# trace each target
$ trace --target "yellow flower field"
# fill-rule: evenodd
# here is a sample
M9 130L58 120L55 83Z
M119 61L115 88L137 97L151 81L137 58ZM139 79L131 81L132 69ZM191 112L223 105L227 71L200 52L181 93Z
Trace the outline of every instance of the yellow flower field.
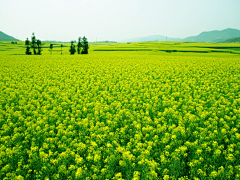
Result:
M240 179L240 55L225 56L189 55L170 55L138 54L117 52L115 53L104 53L75 56L63 55L43 56L0 55L0 179L45 179L104 179L124 179L128 180L163 179Z

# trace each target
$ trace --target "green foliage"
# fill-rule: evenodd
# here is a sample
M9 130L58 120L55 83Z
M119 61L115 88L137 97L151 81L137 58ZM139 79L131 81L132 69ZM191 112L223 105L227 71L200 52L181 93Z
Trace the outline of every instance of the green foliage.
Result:
M30 52L30 48L34 49L33 50L34 55L41 55L42 53L41 54L42 50L42 45L41 40L37 40L34 34L35 33L32 33L31 42L28 40L28 37L25 41L26 50L25 53L27 55L31 55L32 53Z
M78 54L81 54L81 50L83 46L81 41L81 37L78 38L77 50Z
M25 54L27 55L31 55L30 48L30 40L29 42L28 37L25 41L26 50Z
M71 45L69 51L71 55L74 55L76 51L75 46L73 43L75 42L73 41L71 41Z
M61 43L61 56L62 54L62 49L63 45Z
M25 54L27 55L31 55L30 48L28 45L26 48L26 50Z
M30 40L29 42L28 37L25 41L25 46L30 46Z
M87 38L84 36L82 40L83 40L83 42L82 49L83 47L81 54L88 54L89 45L88 44Z
M49 50L51 53L52 56L53 44L50 44L50 49Z
M34 55L36 55L37 54L36 49L37 47L36 42L36 38L33 32L32 34L31 41L32 39L31 44L31 46L33 50Z
M42 52L41 45L42 45L41 40L37 40L37 43L36 41L38 51L37 54L40 55L41 55L41 50Z

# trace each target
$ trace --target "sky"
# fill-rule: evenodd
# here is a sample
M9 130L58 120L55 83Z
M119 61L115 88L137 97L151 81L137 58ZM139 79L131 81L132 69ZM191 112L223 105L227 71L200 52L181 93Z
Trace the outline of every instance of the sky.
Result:
M90 42L97 41L118 41L138 37L142 37L152 35L162 35L177 38L184 38L197 35L204 31L221 30L228 28L240 29L240 0L147 0L56 0L43 0L39 1L27 0L0 0L0 31L19 39L24 40L31 37L33 31L37 39L46 40L68 41L75 40L79 37L86 36Z

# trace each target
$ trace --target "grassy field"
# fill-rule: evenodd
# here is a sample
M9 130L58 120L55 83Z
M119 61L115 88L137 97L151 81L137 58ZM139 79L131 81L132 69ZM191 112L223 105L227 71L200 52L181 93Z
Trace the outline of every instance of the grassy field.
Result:
M240 43L211 43L187 42L157 41L155 42L150 42L116 43L89 43L90 49L89 48L90 54L95 54L100 51L148 51L149 53L153 53L157 54L163 52L171 53L178 52L183 52L206 53L213 53L215 52L220 53L225 53L240 54ZM8 41L0 41L0 54L13 55L21 55L25 54L26 49L23 41L19 41L18 44L12 44ZM52 55L61 55L61 43L54 43L53 48ZM45 55L51 55L49 49L50 43L43 43L42 54ZM64 48L63 46L62 51L64 56L69 54L70 43L63 43Z
M127 180L184 179L240 179L240 67L239 44L218 44L202 43L168 42L112 43L90 43L89 55L69 55L68 51L70 44L63 48L64 55L60 55L60 46L50 55L47 42L42 55L24 55L25 49L23 42L13 45L8 42L0 42L0 179L30 179L73 179L123 179Z

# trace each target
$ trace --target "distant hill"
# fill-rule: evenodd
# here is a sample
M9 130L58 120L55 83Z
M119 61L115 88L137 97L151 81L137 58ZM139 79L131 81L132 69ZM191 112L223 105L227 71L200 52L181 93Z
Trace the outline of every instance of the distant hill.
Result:
M205 32L203 32L196 36L191 36L183 39L179 38L173 38L161 35L156 35L143 37L139 37L128 39L117 41L120 42L132 42L151 41L187 41L206 42L211 42L216 43L226 41L226 40L238 37L240 37L240 30L228 28L229 29L226 29L221 31L217 30Z
M229 29L227 29L220 31L216 30L207 32L203 32L196 36L195 36L188 37L182 40L187 41L205 42L211 42L216 43L226 41L226 40L238 37L240 37L240 30L228 28Z
M229 39L222 42L224 43L240 43L240 37L235 38L231 39Z
M205 32L203 32L196 36L191 36L183 39L179 38L174 38L161 35L154 35L142 37L137 37L129 39L121 40L117 42L133 42L152 41L186 41L205 42L210 42L214 43L225 42L240 42L239 37L240 39L240 30L229 28L228 29L220 30L222 31L217 30ZM0 31L0 41L19 41L19 40ZM67 43L69 42L56 41L46 40L42 42L59 43Z
M137 37L129 39L127 39L119 41L117 42L135 42L150 41L180 41L183 39L177 38L173 38L165 36L159 35L153 35L151 36L141 37Z
M2 32L0 30L0 41L19 41L19 40Z

